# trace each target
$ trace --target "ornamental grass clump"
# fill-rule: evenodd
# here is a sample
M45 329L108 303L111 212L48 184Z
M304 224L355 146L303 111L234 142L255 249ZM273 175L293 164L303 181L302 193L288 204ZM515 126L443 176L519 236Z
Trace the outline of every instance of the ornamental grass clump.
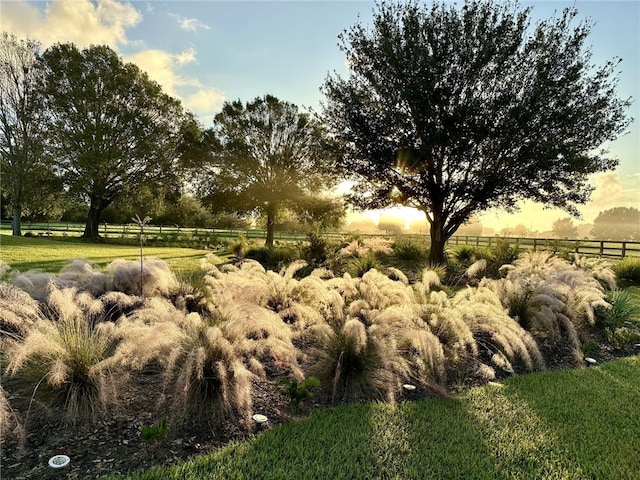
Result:
M86 294L79 294L73 289L61 290L53 289L48 299L48 315L38 319L22 339L10 345L6 353L6 373L10 377L17 393L49 407L52 414L59 416L72 425L89 418L95 418L116 401L122 384L126 377L115 362L117 348L122 339L117 329L113 328L113 324L95 321L100 309L95 301L91 301Z
M178 285L176 277L170 269L165 261L157 258L145 258L142 268L142 283L141 280L141 263L137 261L132 261L120 259L115 260L106 267L106 271L109 278L109 289L123 292L131 295L152 296L168 296L175 290Z
M317 377L323 384L331 389L333 401L382 400L393 402L397 393L401 389L402 379L408 376L408 362L400 355L395 338L383 329L374 325L367 327L358 319L348 319L342 324L334 325L317 352L311 374Z
M545 369L545 363L534 337L509 316L495 292L487 288L480 287L476 288L469 287L455 294L452 300L452 304L460 313L472 332L480 353L484 352L489 356L492 364L508 372L514 372L514 365L520 365L525 371L540 370Z
M519 324L541 341L567 345L577 363L582 361L579 335L585 324L595 324L595 312L598 307L608 308L603 287L590 271L584 270L549 252L526 252L512 264L504 267L506 278L495 281L484 279L480 285L489 288L497 294L502 304Z
M289 375L302 378L302 374L297 364L296 351L291 341L291 330L273 313L256 305L240 302L224 302L218 302L212 311L212 315L201 315L194 313L177 317L178 333L166 357L165 386L173 385L172 406L175 421L207 418L216 423L230 417L238 416L248 422L251 415L252 382L270 375Z

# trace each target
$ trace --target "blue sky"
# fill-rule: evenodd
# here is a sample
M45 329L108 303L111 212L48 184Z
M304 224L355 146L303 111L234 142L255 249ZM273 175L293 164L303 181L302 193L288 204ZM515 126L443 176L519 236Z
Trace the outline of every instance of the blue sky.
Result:
M337 46L337 34L359 20L367 23L372 15L373 1L248 1L238 0L216 1L168 1L125 2L117 0L53 0L46 2L0 0L0 26L18 36L36 38L46 47L55 42L73 42L81 46L98 43L111 45L127 60L136 63L164 86L167 92L178 97L208 125L225 100L249 100L269 92L282 99L318 110L322 98L319 88L329 72L347 73L344 56ZM555 1L520 2L525 6L533 5L533 18L547 18L564 7L577 6L581 17L590 17L595 22L590 39L596 64L616 56L623 58L621 66L620 96L636 98L630 113L636 119L640 118L640 2L636 0L624 1ZM594 176L592 183L596 188L591 203L581 208L585 221L592 221L599 211L619 205L640 207L640 123L637 119L630 127L630 134L611 145L610 149L621 161L617 171ZM550 229L552 221L567 215L558 210L545 211L538 205L526 202L520 215L506 215L501 212L490 212L482 217L483 224L497 228L522 224L537 230Z

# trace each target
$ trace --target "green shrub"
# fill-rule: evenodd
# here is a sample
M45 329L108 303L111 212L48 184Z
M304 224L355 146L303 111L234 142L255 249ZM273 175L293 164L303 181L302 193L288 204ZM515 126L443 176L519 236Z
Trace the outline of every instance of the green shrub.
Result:
M636 257L626 257L615 265L613 269L618 280L627 285L640 285L640 258Z
M319 235L313 232L308 234L308 245L304 247L303 251L305 259L310 265L315 266L319 265L326 261L328 256L328 248L326 240Z
M311 376L300 382L295 379L283 379L284 386L281 392L289 397L292 408L296 411L299 407L301 402L312 397L313 395L312 391L320 387L320 381L315 377Z
M381 269L381 264L373 253L369 253L361 257L353 259L350 270L353 276L358 277L362 277L364 274L373 269Z
M518 243L512 245L506 240L496 236L496 242L490 246L476 251L477 259L484 259L488 262L485 271L485 275L490 278L500 278L500 270L503 265L511 264L518 259L520 252L520 248Z
M142 439L146 442L150 442L165 439L168 433L168 427L166 418L163 417L156 423L149 426L142 426L140 434Z
M228 247L231 253L237 257L242 258L245 254L248 248L249 248L248 243L244 235L239 235L236 240L229 243Z
M265 269L274 270L276 271L298 259L299 257L299 252L296 248L288 246L281 246L277 247L254 247L246 251L245 258L246 258L258 261Z
M621 327L627 322L634 321L632 322L640 323L638 316L640 313L640 307L634 303L628 294L622 290L615 290L606 292L606 301L612 308L598 307L596 311L598 317L606 327L614 329Z
M476 247L468 245L462 245L454 250L451 257L456 263L465 269L475 262L477 259L481 258L481 250Z
M424 248L417 244L409 240L397 240L393 245L393 252L396 258L406 261L418 261L424 259L428 255L428 251Z

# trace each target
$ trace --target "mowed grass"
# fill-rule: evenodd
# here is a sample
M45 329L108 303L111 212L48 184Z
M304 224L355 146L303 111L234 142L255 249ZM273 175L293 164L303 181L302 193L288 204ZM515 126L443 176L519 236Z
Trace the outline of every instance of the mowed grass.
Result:
M129 246L110 244L95 244L76 241L62 241L36 237L16 237L2 233L0 237L0 259L8 264L13 268L22 271L37 269L53 273L57 272L72 259L78 258L85 259L102 267L117 258L133 260L139 259L140 251L139 246ZM210 251L184 248L158 247L149 247L143 246L143 253L145 257L157 257L166 261L174 272L193 271L199 269L199 261Z
M160 468L126 477L132 480L173 479L338 479L640 479L640 357L632 357L593 368L517 376L502 383L476 388L461 398L453 400L430 399L423 401L401 403L395 406L384 404L357 404L318 411L308 419L291 422L242 442L232 444L223 449L168 468Z

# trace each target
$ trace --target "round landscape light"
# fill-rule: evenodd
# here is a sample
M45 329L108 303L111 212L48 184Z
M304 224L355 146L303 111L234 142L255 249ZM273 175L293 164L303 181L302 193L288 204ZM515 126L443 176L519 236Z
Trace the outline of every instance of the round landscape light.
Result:
M268 419L265 415L259 414L254 414L252 417L255 422L260 425L265 423L269 420Z
M404 391L405 390L409 392L415 391L417 387L415 385L409 384L403 384Z
M70 462L70 458L66 455L55 455L49 459L48 463L51 468L58 469L66 467Z
M588 364L595 365L598 363L594 358L590 357L586 357L585 360Z

